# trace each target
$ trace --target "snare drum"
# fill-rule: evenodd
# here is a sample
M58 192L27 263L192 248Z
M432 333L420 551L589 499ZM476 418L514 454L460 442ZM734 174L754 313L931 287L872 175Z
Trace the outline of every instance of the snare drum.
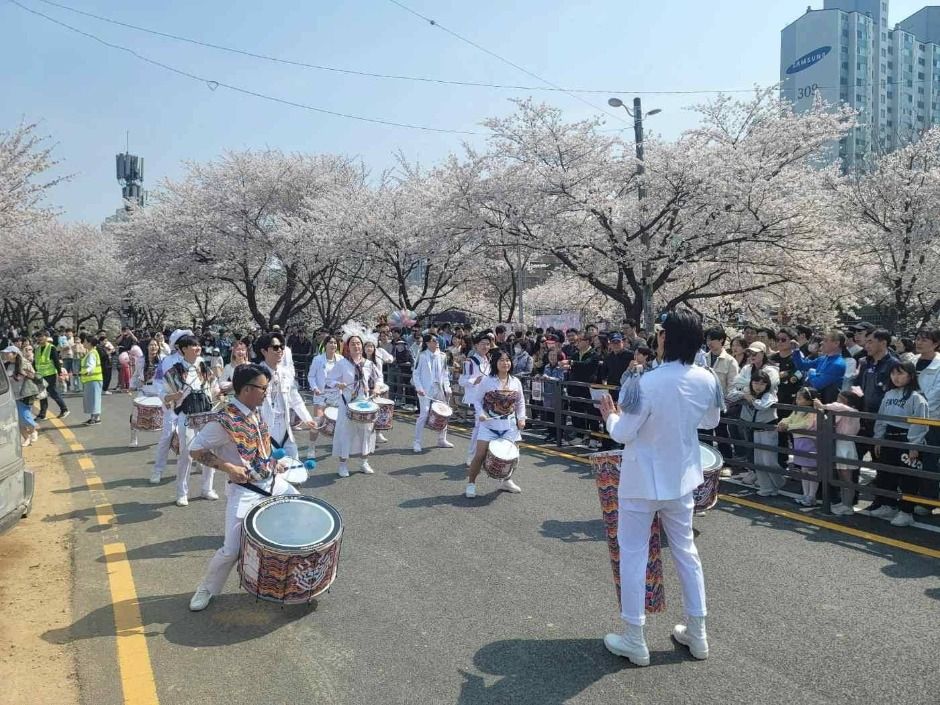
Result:
M509 479L518 463L519 457L519 451L517 445L508 439L497 439L489 442L483 465L484 471L491 477L498 480Z
M389 399L376 399L375 402L379 408L378 414L375 420L374 429L378 431L384 431L389 430L393 427L394 409L394 402Z
M617 598L619 605L621 598L620 553L618 537L618 525L619 515L618 495L622 455L621 451L603 451L589 455L592 465L599 497ZM666 606L661 556L661 536L658 512L654 517L651 527L646 575L646 587L645 610L650 613L664 612Z
M353 422L368 425L374 423L379 413L379 406L374 401L363 399L359 399L346 405L346 414L348 419Z
M430 406L426 426L430 429L440 432L446 430L453 411L449 405L441 401L434 401Z
M186 424L187 428L197 433L211 421L215 420L217 417L217 412L210 411L208 412L204 412L189 414L186 417Z
M703 512L713 507L717 503L720 477L720 471L724 464L724 459L716 449L708 445L700 443L700 454L704 480L693 492L696 512Z
M335 508L320 499L301 495L283 495L267 499L251 509L244 520L238 567L241 587L258 598L285 604L307 603L329 588L336 576L343 530L342 517Z
M338 411L337 407L327 407L323 414L320 428L320 432L328 436L333 436L338 416Z
M133 400L133 407L130 419L130 428L140 431L162 431L164 416L164 410L163 405L160 399L156 397L138 397Z

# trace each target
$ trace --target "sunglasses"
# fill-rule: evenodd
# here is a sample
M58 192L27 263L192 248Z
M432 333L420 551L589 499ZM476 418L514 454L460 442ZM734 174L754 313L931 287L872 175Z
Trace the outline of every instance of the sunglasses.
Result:
M260 391L264 394L266 394L268 390L268 386L264 386L258 385L252 383L248 383L247 386L249 386L259 390Z
M281 351L285 348L284 347L280 345L273 345L269 346L269 349L276 351Z

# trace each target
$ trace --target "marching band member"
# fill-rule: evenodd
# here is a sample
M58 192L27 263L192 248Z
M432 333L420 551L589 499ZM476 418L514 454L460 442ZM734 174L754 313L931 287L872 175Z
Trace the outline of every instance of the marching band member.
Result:
M327 406L337 407L339 402L338 375L337 363L344 358L338 353L338 341L334 336L330 335L323 340L323 352L319 354L312 360L308 374L308 383L313 395L313 418L318 426L309 432L310 444L308 450L308 458L314 458L316 453L316 441L319 435L318 429Z
M381 387L376 390L378 395L388 394L389 387L384 383L384 363L395 361L394 358L390 353L368 338L364 342L364 357L375 365L378 371L379 376L383 381ZM383 444L389 442L382 432L376 431L376 441Z
M525 428L526 415L524 394L520 380L511 374L512 360L508 352L495 347L489 354L490 373L481 382L475 396L474 406L479 427L473 458L470 464L465 495L469 498L476 497L476 479L481 469L490 441L503 438L517 443L521 438L521 430ZM514 493L521 493L521 489L511 478L499 481L498 490Z
M618 492L618 538L621 556L621 616L625 624L624 633L607 635L604 640L607 649L643 667L651 663L643 631L645 620L646 575L651 525L655 512L659 512L679 575L687 623L674 627L673 639L688 647L696 659L707 659L708 649L705 627L706 608L703 572L693 533L694 489L703 482L697 431L718 426L724 392L711 370L693 365L704 338L700 321L692 312L670 312L663 322L660 337L664 363L655 370L644 374L622 410L608 395L601 399L600 410L612 439L625 445Z
M233 385L234 373L238 366L249 363L247 344L239 340L234 343L231 348L231 358L229 363L225 365L221 373L219 380L220 391L224 394L230 394L233 390Z
M376 367L363 357L363 334L347 333L344 344L344 356L337 364L337 387L341 392L341 402L333 438L332 455L339 459L338 475L345 478L349 476L347 461L350 455L362 455L361 471L367 475L374 472L368 461L368 457L374 449L374 431L371 425L356 423L349 420L346 414L346 406L358 399L368 398L382 382Z
M226 507L223 544L209 561L205 575L190 602L190 611L205 610L213 596L220 593L239 556L243 519L252 508L266 497L243 487L247 483L257 483L274 495L297 494L297 490L282 478L277 476L278 464L271 458L272 446L270 434L258 410L265 398L270 384L269 370L259 365L245 364L235 369L232 379L235 398L203 428L192 442L190 451L192 459L209 468L227 473L229 478L226 488L227 503Z
M296 385L293 366L289 368L282 364L285 349L284 338L278 333L267 333L258 340L256 347L263 357L263 365L268 371L270 378L269 391L261 407L261 415L268 427L275 448L282 448L287 455L299 461L299 454L290 423L290 411L294 412L301 421L304 428L312 430L315 426Z
M490 366L488 355L491 346L491 342L489 337L481 333L473 339L474 346L464 363L462 373L459 377L458 381L463 390L462 403L472 408L478 395L479 386L485 377L490 374ZM475 454L475 450L479 432L480 423L475 413L475 421L468 449L467 459L465 464L469 466Z
M200 359L201 345L194 336L184 335L176 342L183 360L172 365L164 377L162 399L165 405L171 405L175 413L180 449L177 465L177 506L184 507L188 505L189 479L193 462L189 452L189 446L196 434L188 420L191 415L211 412L212 400L217 396L218 386L214 376L206 363ZM219 499L213 487L214 469L203 467L202 484L202 497L211 500Z
M420 412L416 423L413 450L416 454L422 452L422 434L426 424L432 403L436 401L447 401L451 393L448 365L445 354L439 350L438 337L426 332L423 336L422 348L415 365L411 381L417 392ZM454 444L447 440L447 427L438 435L438 447L452 448Z
M161 435L156 448L156 454L154 466L149 480L151 484L159 484L166 467L173 435L177 427L177 421L176 416L171 405L164 403L163 426ZM153 383L162 400L164 392L163 383L167 372L173 365L182 361L182 357L177 348L178 341L184 336L193 336L192 331L185 329L177 329L170 335L169 342L172 352L163 357L155 369Z

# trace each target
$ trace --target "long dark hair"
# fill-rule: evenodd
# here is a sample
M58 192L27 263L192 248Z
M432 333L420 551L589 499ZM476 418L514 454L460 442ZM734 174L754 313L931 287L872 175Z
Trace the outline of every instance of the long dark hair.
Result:
M753 370L750 378L749 387L751 394L758 397L772 391L772 381L768 372L762 368L758 370L754 371ZM759 395L754 391L753 384L755 382L762 382L767 385L763 393Z
M909 383L905 385L903 398L906 400L915 392L920 391L919 383L917 378L916 365L912 362L904 362L897 360L890 365L888 370L889 380L889 389L895 389L900 387L895 387L893 381L890 380L890 374L899 368L909 375Z
M512 356L504 350L497 347L489 351L488 356L490 367L490 376L498 376L498 362L504 354L509 361L510 365L509 375L512 376Z

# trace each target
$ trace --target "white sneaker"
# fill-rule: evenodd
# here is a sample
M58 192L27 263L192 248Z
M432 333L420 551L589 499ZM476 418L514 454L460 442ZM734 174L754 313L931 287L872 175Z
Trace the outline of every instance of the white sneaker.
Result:
M721 468L720 473L720 477L725 478L732 478L732 471L730 467L725 466Z
M374 474L374 471L367 460L363 460L360 469L365 474Z
M438 447L443 448L453 448L454 444L449 441L445 439L443 439L438 441Z
M423 449L421 444L417 442L416 441L413 445L413 452L416 453L421 453Z
M766 497L777 496L780 492L777 490L758 490L757 495L761 497Z
M853 507L847 506L840 503L831 506L831 513L835 515L842 516L850 516L854 515L855 511Z
M889 520L893 519L896 513L896 509L888 505L883 505L870 512L871 516L882 519Z
M30 446L32 441L30 436L26 436L22 438L21 443L22 447L26 447Z
M926 507L921 505L917 505L914 509L914 514L921 516L927 516L931 515L931 510Z
M378 433L377 436L377 442L383 444L388 443L388 439L382 433Z
M688 647L693 657L700 660L704 660L708 658L709 652L705 627L705 617L687 617L689 625L681 624L675 626L673 632L673 638L678 642Z
M188 497L178 497L176 501L176 505L179 507L184 507L188 506Z
M202 494L203 498L214 501L219 499L219 495L217 493L214 489L210 489Z
M521 493L521 488L514 482L509 478L500 481L497 488L499 491L503 491L513 493Z
M31 442L36 442L38 439L38 431L34 429L30 434L30 438Z
M476 491L476 487L474 483L468 483L465 490L465 496L468 498L474 498L477 496Z
M191 599L189 607L190 611L202 611L207 607L212 598L212 594L206 589L200 586Z
M648 666L650 662L650 656L643 632L643 626L627 624L624 634L609 633L605 636L604 643L607 649L613 654L627 658L633 664L639 666Z
M160 483L162 476L162 472L158 470L152 470L149 480L150 484L156 485Z
M890 524L896 527L905 527L913 525L915 522L913 514L901 511L898 511L896 515L891 519Z
M344 478L348 478L350 475L348 468L346 464L342 464L339 466L338 473L339 477Z

